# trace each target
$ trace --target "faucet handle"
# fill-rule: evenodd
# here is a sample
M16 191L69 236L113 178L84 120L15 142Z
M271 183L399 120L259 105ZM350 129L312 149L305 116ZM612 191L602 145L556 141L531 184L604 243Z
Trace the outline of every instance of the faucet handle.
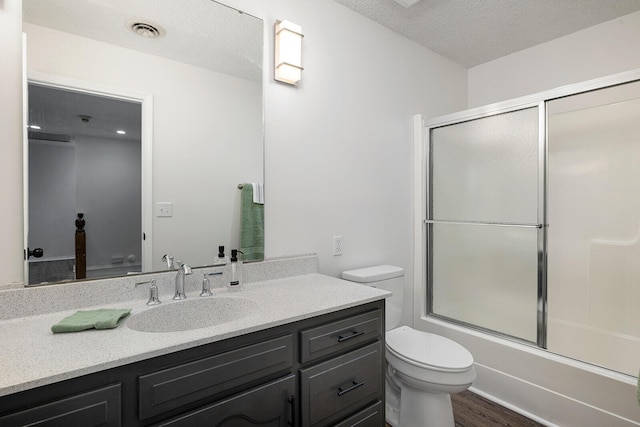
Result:
M158 289L156 285L156 279L152 279L148 281L135 283L135 288L139 285L147 284L151 284L150 288L149 299L146 304L146 305L151 306L160 304L161 302L158 297Z
M210 282L209 277L224 274L221 272L210 272L208 273L204 273L204 276L202 286L202 291L200 295L202 297L206 297L214 295L211 291Z

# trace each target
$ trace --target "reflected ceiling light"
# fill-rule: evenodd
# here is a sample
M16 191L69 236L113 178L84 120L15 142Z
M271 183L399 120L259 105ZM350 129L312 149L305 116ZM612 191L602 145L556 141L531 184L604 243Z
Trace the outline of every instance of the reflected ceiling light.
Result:
M29 125L28 128L36 130L40 130L41 128L41 126L37 125Z
M301 80L301 74L303 69L301 57L302 53L302 40L303 36L301 26L287 21L276 21L275 28L275 61L274 80L290 84L295 85Z
M116 130L116 133L121 135L125 135L126 133L126 131L124 130Z

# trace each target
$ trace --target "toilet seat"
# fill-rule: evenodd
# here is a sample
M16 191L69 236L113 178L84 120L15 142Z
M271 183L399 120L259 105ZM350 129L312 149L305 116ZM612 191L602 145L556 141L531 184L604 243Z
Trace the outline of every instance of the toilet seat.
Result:
M386 332L386 349L399 359L414 366L437 371L454 373L467 371L473 366L473 358L470 352L459 344L445 337L413 329L405 325Z

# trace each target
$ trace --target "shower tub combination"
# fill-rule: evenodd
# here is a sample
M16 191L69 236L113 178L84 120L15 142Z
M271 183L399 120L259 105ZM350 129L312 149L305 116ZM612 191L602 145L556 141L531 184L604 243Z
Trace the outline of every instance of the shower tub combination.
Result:
M640 411L635 402L635 383L640 365L640 118L640 71L634 71L425 121L415 116L415 214L420 219L416 242L416 270L415 326L446 335L469 347L479 364L477 390L540 420L561 425L640 425Z

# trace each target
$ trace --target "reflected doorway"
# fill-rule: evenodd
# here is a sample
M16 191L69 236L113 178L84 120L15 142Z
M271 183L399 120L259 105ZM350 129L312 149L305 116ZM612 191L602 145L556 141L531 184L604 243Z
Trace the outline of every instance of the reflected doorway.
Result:
M30 82L28 86L28 171L27 240L29 251L38 254L35 248L42 248L41 258L31 257L27 260L30 285L86 278L110 277L143 271L142 166L142 103L134 100L124 99L67 88ZM76 222L79 213L84 214L86 238L86 272L78 275L75 244Z

